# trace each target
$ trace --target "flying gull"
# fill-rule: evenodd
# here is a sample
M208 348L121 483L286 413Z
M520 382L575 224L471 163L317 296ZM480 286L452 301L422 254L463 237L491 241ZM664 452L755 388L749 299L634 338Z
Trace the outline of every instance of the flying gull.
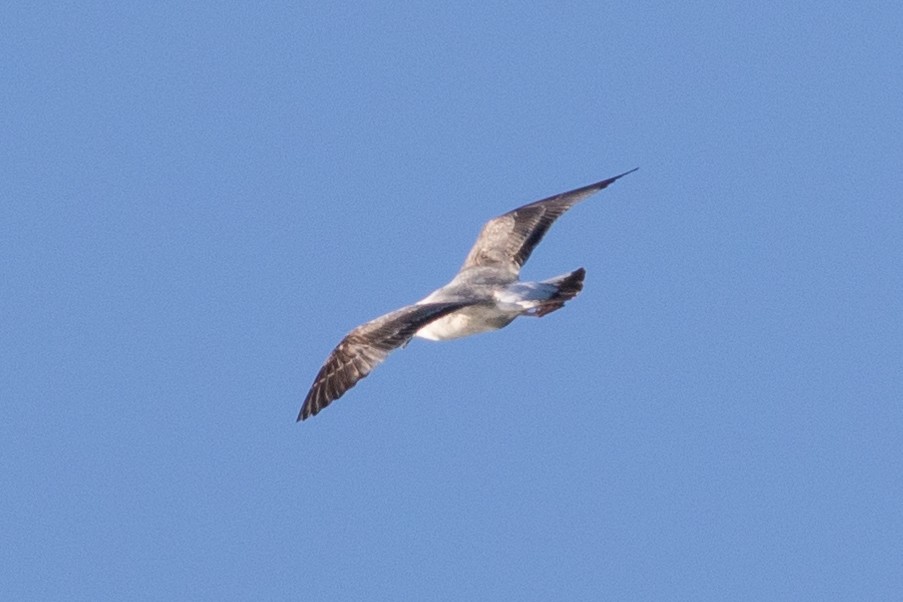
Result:
M359 326L348 333L329 355L316 377L304 401L298 417L298 422L316 414L341 396L367 375L395 349L406 345L414 336L435 341L453 339L503 328L519 316L541 317L559 309L582 290L585 273L584 268L539 282L523 282L519 280L520 269L556 219L576 204L635 170L629 171L593 184L528 204L497 217L486 223L459 271L450 282L416 303L391 312Z

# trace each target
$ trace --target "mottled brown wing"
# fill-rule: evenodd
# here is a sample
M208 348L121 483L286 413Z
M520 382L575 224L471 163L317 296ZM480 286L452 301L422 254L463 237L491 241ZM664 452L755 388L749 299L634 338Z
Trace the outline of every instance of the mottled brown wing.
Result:
M461 269L478 266L487 266L505 268L516 276L522 267L555 220L576 204L591 195L605 188L620 178L637 170L635 169L596 183L525 205L495 218L485 224Z
M457 302L413 305L402 308L368 322L349 332L330 354L317 375L304 401L298 417L298 422L314 415L340 397L360 380L365 377L395 349L407 343L419 329L431 322L469 304Z

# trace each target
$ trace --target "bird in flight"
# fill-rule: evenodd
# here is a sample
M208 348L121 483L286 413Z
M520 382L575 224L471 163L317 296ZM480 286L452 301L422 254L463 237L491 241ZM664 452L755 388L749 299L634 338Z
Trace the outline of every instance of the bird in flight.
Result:
M485 224L459 271L450 282L416 303L391 312L359 326L348 333L332 351L317 374L298 415L298 422L311 417L340 397L365 377L395 349L404 346L415 336L434 341L453 339L502 328L520 316L542 317L561 308L582 290L585 272L583 268L539 282L519 281L519 271L555 220L576 204L636 169L586 186L525 205L492 219Z

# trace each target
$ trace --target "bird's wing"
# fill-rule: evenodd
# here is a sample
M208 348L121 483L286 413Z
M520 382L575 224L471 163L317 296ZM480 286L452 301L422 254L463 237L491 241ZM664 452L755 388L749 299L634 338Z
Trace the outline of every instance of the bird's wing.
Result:
M503 268L515 276L556 219L577 203L608 186L620 178L636 170L637 168L602 181L525 205L495 218L485 224L462 266L462 270L473 267L492 267Z
M364 378L394 350L408 342L419 329L431 322L470 304L466 302L448 302L411 305L389 313L359 326L348 333L329 355L316 377L304 401L298 417L299 422L314 415L340 397L360 380Z

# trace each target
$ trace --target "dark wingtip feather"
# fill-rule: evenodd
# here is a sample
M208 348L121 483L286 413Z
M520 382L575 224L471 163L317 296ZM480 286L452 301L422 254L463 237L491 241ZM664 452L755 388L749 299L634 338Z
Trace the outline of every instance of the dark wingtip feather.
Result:
M315 409L313 409L313 404L309 394L308 397L304 402L300 411L297 418L296 422L300 422L317 413Z
M596 184L599 190L603 189L619 179L636 171L640 168L637 167L620 174L601 181Z

